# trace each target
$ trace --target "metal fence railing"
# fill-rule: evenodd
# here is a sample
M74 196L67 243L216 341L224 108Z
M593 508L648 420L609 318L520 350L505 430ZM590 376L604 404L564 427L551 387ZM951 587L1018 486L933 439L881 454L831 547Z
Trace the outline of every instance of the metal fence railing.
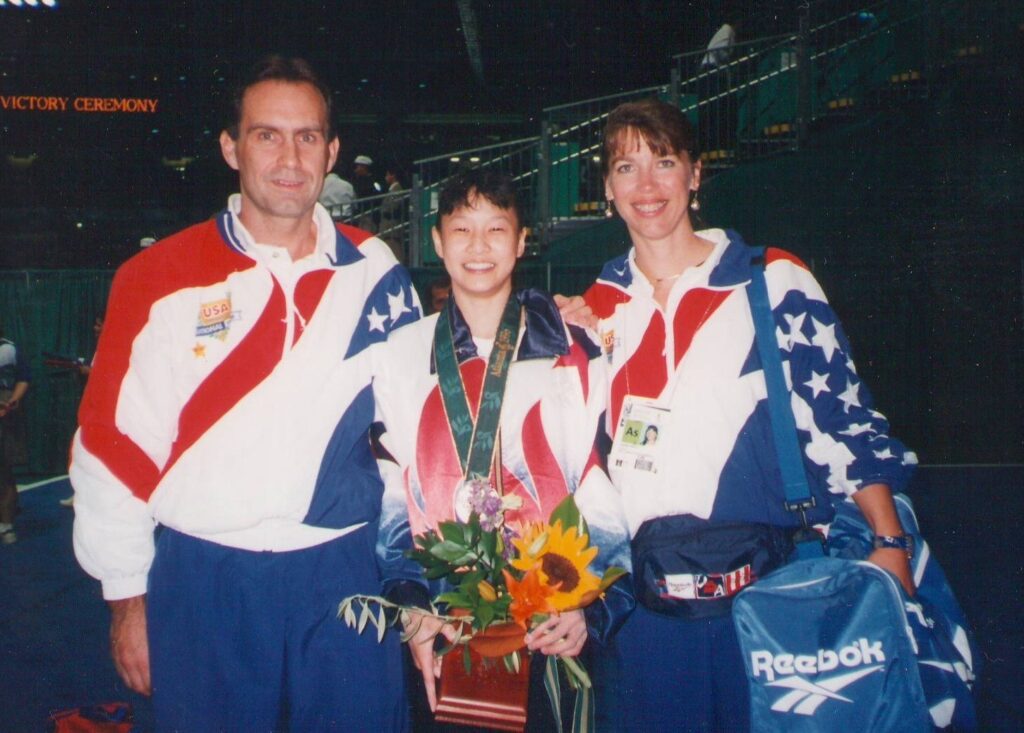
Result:
M511 175L516 182L524 222L531 223L536 220L535 202L537 198L538 170L542 168L539 159L539 137L529 137L416 161L408 217L408 263L414 267L437 262L430 237L430 229L433 225L438 206L438 197L441 187L447 179L465 167L491 167Z
M538 212L541 218L540 237L546 241L557 224L570 219L602 217L606 206L600 164L600 152L602 132L608 114L620 104L642 98L656 96L668 101L671 97L671 85L661 85L573 103L546 108L543 112L541 143L541 158L548 162L547 169L540 172L547 195L538 202Z
M336 207L330 212L335 220L356 226L376 234L388 244L400 262L408 262L408 257L410 242L410 204L412 192L406 189L353 200L351 204Z
M602 131L609 112L623 102L654 96L679 106L697 127L704 168L711 171L803 145L813 125L842 118L889 93L927 93L934 67L998 48L999 34L991 29L1024 23L1024 3L1002 0L983 3L952 0L810 0L798 6L792 31L731 45L713 52L704 49L675 56L670 83L543 109L540 136L418 161L406 221L409 263L416 266L434 262L429 236L440 186L452 172L465 165L496 166L512 174L519 186L533 245L543 249L574 223L602 217L606 206L599 160Z

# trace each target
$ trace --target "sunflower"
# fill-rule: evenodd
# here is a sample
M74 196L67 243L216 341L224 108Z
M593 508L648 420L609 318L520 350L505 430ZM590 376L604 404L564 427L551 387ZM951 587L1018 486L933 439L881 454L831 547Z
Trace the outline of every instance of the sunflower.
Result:
M536 614L548 614L555 610L551 605L549 599L555 592L553 588L546 583L542 573L538 570L532 570L525 573L522 580L518 582L508 570L503 570L508 591L513 600L510 605L509 611L514 621L524 629L528 630L532 617Z
M559 611L577 608L594 599L600 591L600 579L587 568L598 552L597 547L589 547L589 537L585 534L577 535L576 526L563 531L561 520L557 520L553 525L531 525L521 539L512 540L519 554L511 563L514 567L525 572L537 569L541 571L543 581L555 591L548 600L552 608Z

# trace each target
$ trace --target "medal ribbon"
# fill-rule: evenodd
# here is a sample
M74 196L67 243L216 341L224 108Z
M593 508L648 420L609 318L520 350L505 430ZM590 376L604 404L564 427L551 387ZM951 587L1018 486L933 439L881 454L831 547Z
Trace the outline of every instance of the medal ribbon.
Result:
M448 300L437 320L434 337L434 357L443 404L465 479L489 478L496 445L496 437L507 378L518 335L521 308L515 297L510 296L503 312L489 359L482 387L477 419L473 419L455 352L451 318L452 299Z

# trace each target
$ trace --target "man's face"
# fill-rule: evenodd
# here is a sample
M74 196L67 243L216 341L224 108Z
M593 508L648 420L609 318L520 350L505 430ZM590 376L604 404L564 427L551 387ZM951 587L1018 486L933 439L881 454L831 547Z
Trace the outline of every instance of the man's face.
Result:
M226 162L239 172L242 201L242 220L255 236L267 224L279 225L282 220L309 218L320 193L326 173L333 167L339 147L338 139L327 140L327 107L315 87L303 82L264 81L251 86L244 94L237 141L224 131L219 139Z

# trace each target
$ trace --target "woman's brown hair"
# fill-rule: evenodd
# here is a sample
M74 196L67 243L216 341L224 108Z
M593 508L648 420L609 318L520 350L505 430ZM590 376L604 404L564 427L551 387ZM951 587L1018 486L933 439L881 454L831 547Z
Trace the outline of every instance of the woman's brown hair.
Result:
M601 157L601 168L603 176L608 174L611 159L635 136L643 139L654 153L659 156L686 153L692 163L699 159L696 133L690 121L678 108L656 99L651 98L619 105L609 115L605 124Z

